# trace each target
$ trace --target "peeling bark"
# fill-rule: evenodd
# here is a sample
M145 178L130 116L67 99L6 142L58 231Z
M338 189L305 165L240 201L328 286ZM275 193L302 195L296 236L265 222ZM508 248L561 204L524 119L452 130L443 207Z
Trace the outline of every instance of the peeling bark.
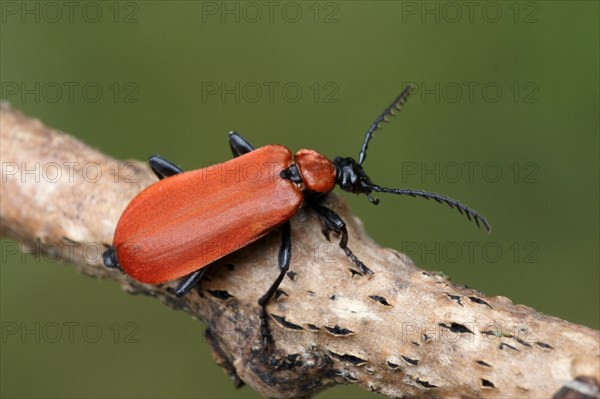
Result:
M236 384L246 383L265 396L285 398L309 397L329 385L354 383L368 390L395 397L449 397L514 398L565 397L573 386L585 385L588 397L599 397L597 386L600 372L600 332L543 314L502 297L486 297L476 291L451 283L444 277L418 269L404 254L380 247L365 234L361 222L351 215L344 201L330 194L325 203L347 220L352 251L375 273L370 278L359 275L338 247L334 236L331 244L323 237L319 220L310 210L303 210L291 220L295 256L277 298L268 306L276 350L267 353L260 348L257 301L277 275L278 230L257 242L211 265L199 289L180 301L166 290L177 282L154 286L144 285L103 267L99 254L111 242L117 220L129 201L143 188L157 180L147 166L137 161L120 162L61 132L51 129L2 103L0 118L2 173L2 193L0 205L1 232L38 251L48 250L50 243L61 247L65 262L71 263L84 275L117 281L126 292L152 295L171 308L182 310L208 323L207 337L215 358ZM56 182L23 178L23 170L38 162L43 167L55 162L64 173ZM103 176L95 182L89 177L97 169Z

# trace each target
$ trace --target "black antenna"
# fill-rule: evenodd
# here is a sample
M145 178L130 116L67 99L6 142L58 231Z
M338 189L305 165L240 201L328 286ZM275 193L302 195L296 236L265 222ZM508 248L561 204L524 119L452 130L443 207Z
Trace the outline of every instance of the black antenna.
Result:
M368 148L368 143L372 138L374 133L377 129L381 128L380 124L383 122L389 122L388 117L395 115L394 109L401 110L402 106L406 103L408 97L412 92L413 86L409 84L405 88L399 96L383 111L371 125L366 133L359 155L358 164L361 165L364 161L366 157L366 152Z
M365 188L376 192L389 193L400 195L409 195L413 197L420 197L428 200L433 199L439 203L444 203L458 210L462 215L464 213L469 220L474 220L478 227L480 227L480 221L487 233L491 233L491 227L485 218L476 211L463 204L458 201L436 193L407 189L398 189L381 187L376 185L364 183L363 185Z

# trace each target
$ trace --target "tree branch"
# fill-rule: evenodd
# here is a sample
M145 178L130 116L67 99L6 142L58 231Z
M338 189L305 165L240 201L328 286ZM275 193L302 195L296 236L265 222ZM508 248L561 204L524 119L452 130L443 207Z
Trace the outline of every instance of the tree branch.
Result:
M331 194L325 202L348 222L351 247L358 257L375 272L371 278L359 276L338 246L336 236L329 244L322 235L320 222L313 212L304 209L291 220L294 245L291 273L284 279L278 299L268 306L275 338L275 350L269 354L260 349L257 301L277 275L278 231L211 265L200 290L179 301L166 290L176 282L155 286L144 285L103 267L99 254L112 240L115 225L128 202L143 188L156 180L149 168L139 162L121 163L68 136L1 104L2 195L0 205L1 232L41 252L57 244L68 261L86 276L116 280L126 292L152 295L171 308L182 310L208 323L207 335L215 358L237 384L245 382L265 396L287 398L307 397L332 384L353 383L372 391L395 397L550 397L565 384L585 386L598 398L600 332L539 313L502 297L486 297L476 291L452 283L441 276L418 269L407 257L391 249L381 248L366 235L359 220L353 217L341 199ZM37 164L43 173L40 180L23 174ZM53 169L62 171L58 180Z

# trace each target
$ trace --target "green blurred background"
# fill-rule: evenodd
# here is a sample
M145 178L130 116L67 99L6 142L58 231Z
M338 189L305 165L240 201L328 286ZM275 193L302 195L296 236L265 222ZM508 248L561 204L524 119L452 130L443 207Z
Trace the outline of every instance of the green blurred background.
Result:
M230 158L226 132L236 129L257 146L278 142L294 149L313 148L328 156L356 156L366 128L409 81L418 89L405 108L372 142L366 168L375 182L383 185L418 188L444 193L472 206L489 218L494 232L488 236L450 210L419 199L386 197L375 208L363 197L343 194L372 237L382 245L406 251L422 268L441 272L488 295L502 295L552 315L595 328L599 328L599 159L598 2L583 1L487 2L467 3L367 1L245 3L241 2L146 1L134 2L18 2L2 1L1 48L2 97L17 108L116 157L144 159L155 151L189 169ZM169 311L156 300L124 294L117 285L79 276L69 267L35 257L3 254L1 269L1 397L143 397L258 398L249 387L237 391L215 363L201 338L203 327L186 313ZM320 393L319 398L376 397L354 387L339 387ZM69 340L67 325L74 325L74 336ZM54 340L58 324L62 335Z

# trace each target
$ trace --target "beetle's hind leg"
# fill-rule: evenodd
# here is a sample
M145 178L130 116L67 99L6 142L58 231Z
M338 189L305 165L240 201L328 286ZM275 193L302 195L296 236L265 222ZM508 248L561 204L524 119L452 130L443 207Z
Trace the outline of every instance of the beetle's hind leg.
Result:
M173 163L158 155L153 155L149 157L148 162L151 168L158 178L161 180L164 178L169 177L173 175L178 174L183 172L183 170Z
M193 288L197 286L204 274L205 274L208 268L204 267L186 276L180 281L178 285L172 292L179 298L183 297L190 292Z
M289 221L282 224L282 241L278 258L280 273L276 280L272 284L266 293L258 300L262 346L266 349L272 341L272 337L268 325L268 319L266 310L266 306L279 287L289 268L291 257L291 230Z
M347 245L348 241L348 234L345 222L343 220L339 215L332 210L319 204L310 203L311 207L316 211L323 224L322 232L329 241L330 237L330 232L333 231L341 234L339 245L346 255L356 266L362 274L373 274L372 270L368 268L365 264L356 257Z
M236 132L233 131L229 133L229 142L232 153L234 158L245 154L250 152L254 150L254 147L244 138Z
M116 255L115 248L111 246L103 253L103 262L105 266L106 267L110 269L120 269L120 265L117 260Z

